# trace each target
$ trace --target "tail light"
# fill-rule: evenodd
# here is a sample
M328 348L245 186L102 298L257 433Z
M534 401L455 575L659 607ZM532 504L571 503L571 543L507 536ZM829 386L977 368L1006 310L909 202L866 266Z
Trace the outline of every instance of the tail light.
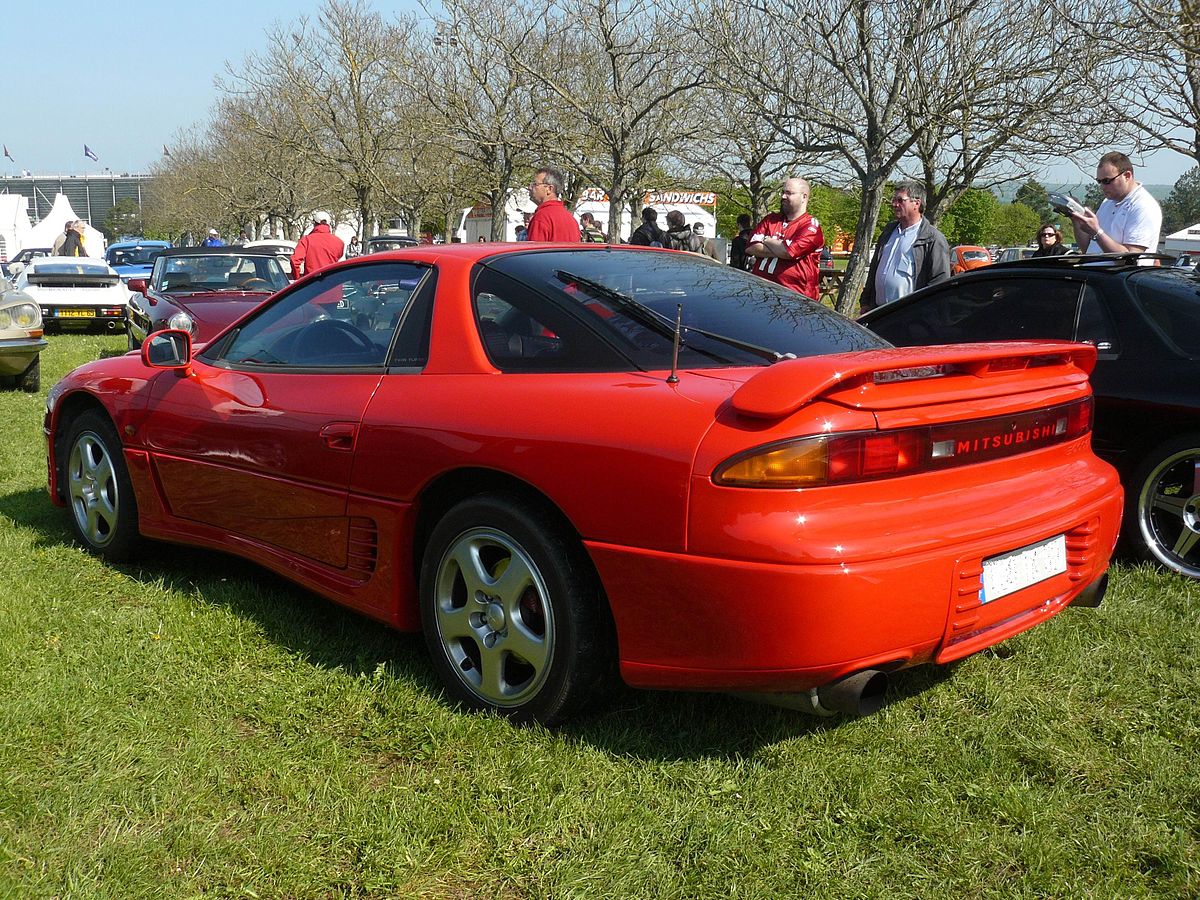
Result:
M883 431L822 435L768 444L735 456L718 467L712 478L717 485L741 487L795 488L858 482L943 469L1015 455L1070 441L1089 433L1092 426L1092 398L1088 398L1070 403L1029 412L940 425Z

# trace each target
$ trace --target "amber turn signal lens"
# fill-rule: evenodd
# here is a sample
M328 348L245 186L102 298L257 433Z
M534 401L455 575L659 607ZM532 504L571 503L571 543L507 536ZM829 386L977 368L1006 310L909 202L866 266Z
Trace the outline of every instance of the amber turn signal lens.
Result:
M825 436L812 439L795 441L773 447L760 448L751 454L735 459L717 471L713 480L718 484L731 486L774 487L784 488L809 486L826 483L828 459Z

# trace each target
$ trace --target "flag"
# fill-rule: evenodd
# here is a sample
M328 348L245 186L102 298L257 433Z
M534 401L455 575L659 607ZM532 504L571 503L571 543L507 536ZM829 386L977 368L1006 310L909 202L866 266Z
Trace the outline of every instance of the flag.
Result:
M168 148L165 144L163 147L163 151L162 155L165 157L170 157L170 153Z
M15 161L5 144L3 147L3 155L11 161Z
M97 155L84 143L84 156L89 159L93 161L98 161Z

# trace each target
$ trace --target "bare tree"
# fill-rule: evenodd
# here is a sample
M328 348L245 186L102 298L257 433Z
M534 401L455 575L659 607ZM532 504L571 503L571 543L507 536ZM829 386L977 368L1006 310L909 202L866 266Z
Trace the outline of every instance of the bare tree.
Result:
M917 136L910 163L900 167L926 188L926 216L934 223L970 186L993 185L1029 178L1035 165L1089 150L1106 135L1106 122L1093 105L1073 102L1069 86L1076 70L1097 64L1096 47L1050 4L1036 0L989 0L976 5L972 15L953 19L934 36L941 47L923 62L928 81L943 90L952 101L938 116L929 116L920 108L909 109L909 127Z
M1083 39L1099 50L1102 58L1094 64L1077 68L1071 87L1075 94L1102 108L1114 124L1122 126L1139 151L1170 150L1200 162L1200 0L1081 0L1069 4L1061 3L1062 14L1074 22Z
M672 147L691 141L699 126L685 114L694 91L705 83L705 76L674 49L671 41L663 39L673 24L652 0L525 0L507 8L525 27L490 34L491 43L509 67L528 76L546 95L545 115L555 126L555 139L542 144L550 153L564 160L582 179L605 189L609 199L609 228L615 233L625 207L646 173L659 164ZM478 16L473 6L461 14Z
M941 121L955 101L953 93L930 77L928 62L940 48L939 32L976 11L984 0L927 0L921 3L880 3L873 0L783 0L775 3L753 0L752 13L771 27L747 28L745 7L709 6L700 34L714 47L736 46L745 73L742 84L758 102L759 113L798 153L817 159L829 157L844 171L852 173L862 195L854 247L838 296L838 310L852 313L863 284L885 189L899 162L911 151L928 121ZM795 28L777 27L779 22L805 23Z
M326 0L315 24L303 17L289 27L277 26L268 31L268 50L250 56L241 67L227 66L228 77L223 85L228 94L269 97L287 109L291 127L280 129L276 120L259 122L258 132L322 173L335 191L345 192L362 223L373 221L381 197L394 192L399 152L408 125L391 64L402 35L411 30L412 23L390 26L362 0Z

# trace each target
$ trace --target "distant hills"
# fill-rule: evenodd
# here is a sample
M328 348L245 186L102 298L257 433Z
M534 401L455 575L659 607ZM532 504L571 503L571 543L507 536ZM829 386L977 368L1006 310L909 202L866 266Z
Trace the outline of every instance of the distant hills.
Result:
M1085 196L1089 187L1088 183L1047 183L1042 184L1048 191L1068 194L1082 200ZM1147 183L1143 185L1160 203L1165 200L1175 186L1172 184L1151 184ZM1011 203L1021 184L1013 184L994 189L994 192L1003 203Z

